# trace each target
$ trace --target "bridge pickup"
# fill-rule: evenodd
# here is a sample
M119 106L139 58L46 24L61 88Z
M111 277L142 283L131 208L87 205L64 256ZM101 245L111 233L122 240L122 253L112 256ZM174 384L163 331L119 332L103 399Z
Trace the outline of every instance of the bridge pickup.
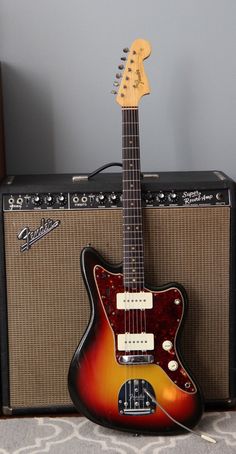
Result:
M124 334L119 334L117 335L118 343L118 350L127 352L132 351L140 351L154 350L154 335L151 333L126 333Z
M118 361L120 364L127 365L147 364L150 364L154 362L154 356L152 355L122 355L118 357Z

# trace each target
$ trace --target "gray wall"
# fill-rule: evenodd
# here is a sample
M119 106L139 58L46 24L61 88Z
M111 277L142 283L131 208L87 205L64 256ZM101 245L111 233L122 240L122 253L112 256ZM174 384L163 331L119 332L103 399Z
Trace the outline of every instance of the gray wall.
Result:
M221 169L236 179L236 0L120 0L115 2L110 0L0 0L0 57L3 62L4 102L8 174L90 171L108 161L119 161L121 154L121 116L120 109L110 92L123 46L129 46L135 38L140 37L150 40L153 48L152 54L145 64L151 87L151 95L142 99L140 108L142 169L147 170L186 170Z

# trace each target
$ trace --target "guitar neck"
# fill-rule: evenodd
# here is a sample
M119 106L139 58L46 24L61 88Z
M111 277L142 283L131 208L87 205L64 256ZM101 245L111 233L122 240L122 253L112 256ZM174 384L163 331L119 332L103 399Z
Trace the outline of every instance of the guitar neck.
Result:
M141 185L140 162L139 120L137 107L131 108L122 108L122 148L123 170L123 262L124 284L127 291L131 291L142 290L144 286L144 271L143 248L142 210L141 203Z

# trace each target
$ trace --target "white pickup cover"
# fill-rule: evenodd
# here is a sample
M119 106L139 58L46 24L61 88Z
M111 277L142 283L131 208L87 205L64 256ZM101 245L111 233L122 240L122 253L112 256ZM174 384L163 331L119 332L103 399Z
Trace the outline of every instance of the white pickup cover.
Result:
M140 351L153 350L154 348L154 335L151 333L140 333L136 334L130 333L127 333L123 334L118 334L118 350L121 351Z
M117 301L116 299L117 305L117 309L122 309L126 310L135 309L152 309L153 307L153 296L151 292L125 292L123 293L117 293Z

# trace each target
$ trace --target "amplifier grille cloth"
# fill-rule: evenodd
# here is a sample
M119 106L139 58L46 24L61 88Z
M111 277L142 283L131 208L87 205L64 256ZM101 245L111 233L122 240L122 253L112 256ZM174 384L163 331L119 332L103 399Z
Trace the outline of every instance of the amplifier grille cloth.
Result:
M80 250L89 243L94 247L110 262L119 263L122 258L122 211L118 209L97 209L99 210L59 211L5 212L4 217L8 310L10 399L11 408L32 407L42 407L71 404L67 389L67 374L70 360L87 324L89 313L89 305L80 272ZM229 392L228 374L229 366L229 281L230 207L189 207L187 208L144 208L144 225L146 281L155 286L162 285L171 281L179 282L185 287L189 298L189 310L183 333L183 352L186 364L191 368L199 382L207 399L227 399ZM20 253L20 242L16 235L27 225L33 230L39 227L42 217L61 220L61 225L32 246L29 252Z

